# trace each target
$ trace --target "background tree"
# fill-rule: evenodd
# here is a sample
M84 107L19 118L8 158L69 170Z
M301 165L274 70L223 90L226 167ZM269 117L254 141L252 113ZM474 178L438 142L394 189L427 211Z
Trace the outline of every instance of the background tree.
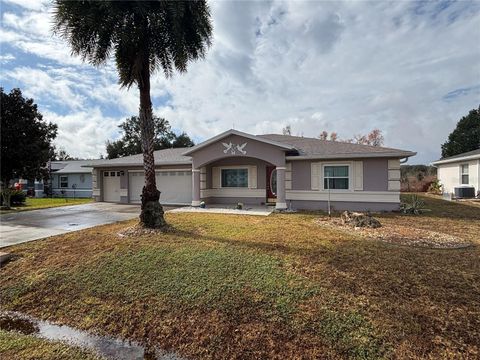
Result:
M371 132L365 135L359 134L355 135L353 139L343 140L346 142L365 145L376 146L383 146L384 142L384 137L381 130L377 129L373 129Z
M6 190L9 186L11 180L18 178L28 179L41 178L45 175L44 170L47 162L51 157L53 151L52 140L57 136L57 125L44 121L42 115L38 110L34 100L24 98L19 89L12 89L10 93L5 93L2 87L0 89L1 97L0 101L1 133L1 177L2 185ZM10 206L8 193L4 198L7 207Z
M75 160L79 160L79 158L73 157L68 154L65 149L61 148L57 151L55 150L57 149L53 148L51 159L53 161L62 161Z
M212 30L210 11L205 0L191 1L81 1L56 0L54 3L55 31L69 41L73 52L96 66L107 62L110 54L114 55L121 86L130 87L135 84L139 89L140 99L139 113L145 176L145 185L142 191L141 222L148 227L161 227L165 225L162 208L159 202L160 192L156 189L154 156L154 123L152 119L152 106L150 94L150 74L158 69L162 69L167 77L171 76L175 69L181 72L185 72L190 61L203 58L211 42Z
M179 135L175 135L174 133L174 138L172 142L172 146L170 146L174 148L187 147L191 147L195 145L192 139L184 132L183 132Z
M107 141L106 145L107 157L110 159L126 156L138 154L142 152L141 143L141 133L140 120L138 116L132 116L119 125L122 132L122 136L119 140L113 141ZM171 129L170 125L166 119L153 116L154 128L154 151L168 148L183 147L189 147L195 144L185 132L177 136Z
M448 157L474 150L480 149L480 105L479 108L471 110L468 115L463 117L457 124L456 128L449 136L447 141L441 146L442 152L442 158Z
M292 131L290 123L289 125L286 125L282 130L283 135L292 135Z

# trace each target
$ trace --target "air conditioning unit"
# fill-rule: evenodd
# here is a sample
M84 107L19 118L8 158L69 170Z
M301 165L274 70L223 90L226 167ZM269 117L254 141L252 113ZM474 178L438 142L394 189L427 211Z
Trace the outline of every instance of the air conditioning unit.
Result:
M456 198L474 198L475 196L475 188L472 186L464 186L460 187L455 187L454 189Z

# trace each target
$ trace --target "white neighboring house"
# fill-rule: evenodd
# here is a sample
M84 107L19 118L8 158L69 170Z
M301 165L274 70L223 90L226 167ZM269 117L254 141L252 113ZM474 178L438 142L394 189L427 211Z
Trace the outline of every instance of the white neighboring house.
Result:
M72 198L88 198L92 197L92 167L85 167L84 165L95 163L100 160L69 160L67 161L52 161L50 164L52 195L56 196ZM36 180L35 185L35 197L41 197L45 196L44 185L43 181L37 182Z
M455 188L470 187L474 187L474 194L478 195L480 190L480 149L441 159L432 163L437 169L437 176L440 182L443 186L443 192L449 194L455 194Z

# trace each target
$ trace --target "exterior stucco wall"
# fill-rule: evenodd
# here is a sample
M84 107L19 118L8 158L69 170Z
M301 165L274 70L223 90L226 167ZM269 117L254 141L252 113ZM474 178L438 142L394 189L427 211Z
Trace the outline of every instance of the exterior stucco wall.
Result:
M363 191L388 191L388 159L363 159Z
M468 186L472 186L475 188L475 192L479 191L480 187L480 160L471 160L469 161L462 161L445 164L437 165L437 176L443 186L444 192L449 193L454 193L454 188L462 186L461 181L461 165L468 164L469 166L469 182ZM464 183L463 186L467 186Z
M356 159L356 161L363 161L363 191L388 191L388 159ZM308 161L301 160L299 161L292 161L292 190L311 190L311 166L312 162L320 162L323 160L316 160ZM346 161L352 161L349 159L340 159L338 160L328 160L328 163L336 163L334 162L342 163Z
M302 161L292 161L291 164L292 174L291 172L292 182L292 190L311 190L311 165L312 161L306 161L300 160Z
M285 151L273 145L236 135L230 135L205 147L198 150L191 155L194 169L197 169L208 164L225 158L240 157L247 157L259 159L268 162L277 166L285 166ZM244 154L236 150L234 155L229 151L225 152L226 149L222 143L231 143L236 145L247 144L243 150L247 152Z

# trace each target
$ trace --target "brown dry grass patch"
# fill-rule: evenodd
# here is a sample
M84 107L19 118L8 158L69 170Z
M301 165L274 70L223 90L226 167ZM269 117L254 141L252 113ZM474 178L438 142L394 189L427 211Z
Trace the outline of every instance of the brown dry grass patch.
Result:
M276 214L266 217L207 214L166 214L174 230L164 233L120 237L118 233L135 224L131 221L72 233L14 247L11 251L21 256L1 270L2 281L0 287L3 307L88 330L155 344L188 357L205 359L304 358L474 358L479 355L480 323L480 252L479 248L480 212L477 208L427 198L427 205L432 211L418 217L390 214L380 214L380 222L457 236L475 245L465 249L443 250L408 247L368 240L355 234L318 226L317 219L324 214Z

